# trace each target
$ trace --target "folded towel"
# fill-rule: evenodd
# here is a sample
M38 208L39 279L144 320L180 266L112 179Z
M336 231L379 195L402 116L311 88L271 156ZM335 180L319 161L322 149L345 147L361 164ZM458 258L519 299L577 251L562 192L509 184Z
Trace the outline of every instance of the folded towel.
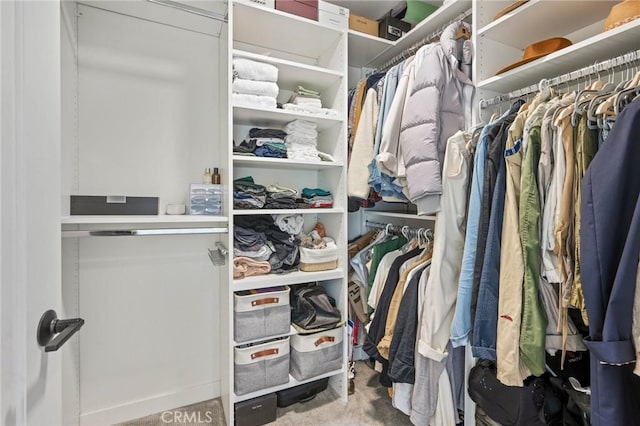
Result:
M268 274L271 270L271 264L267 261L257 261L253 259L246 257L234 257L233 262L233 278L235 279L247 277L255 275L259 275Z
M278 76L278 68L273 65L242 58L233 58L233 71L234 77L251 80L273 82L277 82Z
M279 88L277 84L273 82L256 81L238 78L233 80L232 87L233 93L266 96L276 98L279 92Z
M322 108L322 103L320 99L316 98L311 98L301 97L299 96L294 99L293 98L293 103L297 105L301 105L319 108Z
M300 85L298 85L295 91L297 94L308 97L312 97L319 98L321 94L317 91L311 90L312 89L307 89Z
M298 145L304 146L317 147L317 138L314 138L302 136L298 136L298 134L292 134L289 136L287 136L286 141L287 150L291 149Z
M337 118L339 115L337 111L333 109L323 108L319 108L315 106L311 105L304 104L300 105L289 103L283 104L283 109L296 112L299 112L312 114Z
M274 97L242 94L234 93L232 95L233 106L243 106L256 107L270 109L276 109L277 105L276 99Z

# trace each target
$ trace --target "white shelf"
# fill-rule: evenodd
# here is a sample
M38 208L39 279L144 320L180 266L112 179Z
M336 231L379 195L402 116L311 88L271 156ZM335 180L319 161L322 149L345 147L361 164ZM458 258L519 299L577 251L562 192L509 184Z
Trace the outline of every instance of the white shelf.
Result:
M420 41L433 32L440 29L458 16L472 7L472 0L457 0L439 8L434 12L418 24L409 32L403 37L394 42L394 44L375 57L369 62L368 66L374 67L378 67L410 47Z
M268 340L295 335L299 334L298 330L292 325L290 325L290 329L288 333L265 337L241 342L233 342L233 345L237 347L238 346L256 343L261 342Z
M436 215L423 215L425 216L420 215L412 214L397 212L381 211L365 210L365 214L375 216L384 217L388 217L400 219L418 220L429 221L436 221Z
M271 64L278 68L278 79L277 83L281 89L294 90L298 84L321 92L338 83L343 76L342 73L328 69L310 65L303 64L291 61L234 49L233 56Z
M589 1L586 7L576 7L575 2L567 1L532 0L508 14L478 30L478 37L484 37L518 49L523 49L531 43L553 37L561 37L588 26L607 17L612 5L612 1Z
M83 224L198 224L221 223L229 221L227 216L193 215L75 215L71 216L62 216L61 221L62 225Z
M368 64L383 51L395 45L394 41L388 40L380 37L374 36L349 29L348 34L348 62L349 66L358 68L366 66Z
M276 214L340 214L344 213L344 209L340 208L312 208L308 209L245 209L247 210L239 209L234 209L233 214L237 216L240 215L253 215Z
M266 109L254 107L238 106L233 106L234 125L243 125L261 127L267 127L277 125L283 126L292 121L300 119L316 123L319 131L324 130L342 122L342 118L331 118L326 116L304 113L294 112L281 109Z
M635 20L624 25L589 38L559 51L499 75L480 81L476 88L504 93L518 89L537 83L544 78L549 78L593 64L595 59L603 60L627 53L632 50L638 49L640 37L640 20ZM496 64L496 71L500 68L501 64Z
M265 48L265 53L271 51L286 52L304 57L316 59L335 49L338 41L345 32L320 24L315 21L280 11L247 4L234 2L234 18L233 38L234 42L244 43Z
M233 157L234 166L257 167L268 169L280 170L284 169L293 170L317 170L341 167L343 166L339 163L326 161L300 161L283 158L277 158L259 157L235 155Z
M297 381L293 376L289 375L289 382L284 384L269 388L264 389L246 394L238 396L234 394L233 396L234 402L239 402L247 400L271 393L286 389L300 385L318 380L325 378L334 376L339 375L344 373L344 369L340 369L327 373L302 381Z
M323 281L335 279L343 279L345 274L344 270L338 268L333 270L313 272L307 272L299 271L282 274L270 274L254 276L233 280L233 284L232 291L238 291L271 287L275 286L292 285L318 281Z

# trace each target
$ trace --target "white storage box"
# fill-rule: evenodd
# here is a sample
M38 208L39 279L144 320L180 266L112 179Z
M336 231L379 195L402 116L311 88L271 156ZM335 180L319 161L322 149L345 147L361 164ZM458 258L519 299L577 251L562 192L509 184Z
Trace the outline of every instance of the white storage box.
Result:
M322 24L342 30L347 30L349 26L349 9L335 5L326 1L320 0L318 2L318 22Z
M311 249L303 247L299 247L300 253L300 262L299 266L301 271L311 272L336 269L338 265L338 249L334 240L328 237L325 237L326 247L321 249Z
M236 342L241 342L285 334L290 331L291 313L289 302L289 288L285 286L271 289L254 290L234 293L234 338Z
M275 0L237 0L237 1L250 4L259 5L268 8L274 9L275 7Z
M295 335L291 337L290 371L292 376L297 380L306 380L322 374L338 370L342 368L343 362L343 336L344 330L342 325L338 327L330 330L317 333L301 335Z
M289 337L286 337L259 344L243 347L237 347L234 351L234 390L236 395L241 395L263 389L288 383L289 379Z

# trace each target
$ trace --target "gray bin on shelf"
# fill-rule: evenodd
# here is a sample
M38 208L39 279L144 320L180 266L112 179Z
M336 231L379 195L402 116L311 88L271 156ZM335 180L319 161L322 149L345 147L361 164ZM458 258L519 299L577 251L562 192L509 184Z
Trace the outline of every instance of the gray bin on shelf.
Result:
M289 337L288 337L246 347L236 347L234 353L234 390L236 395L243 395L252 392L288 383L289 379Z
M341 369L343 364L343 325L327 331L310 334L302 335L295 335L291 337L290 372L293 377L299 381L306 380L327 373Z
M287 287L283 290L244 295L234 293L234 339L237 343L242 342L286 334L290 331L291 315L291 311L289 301L289 295L290 289Z

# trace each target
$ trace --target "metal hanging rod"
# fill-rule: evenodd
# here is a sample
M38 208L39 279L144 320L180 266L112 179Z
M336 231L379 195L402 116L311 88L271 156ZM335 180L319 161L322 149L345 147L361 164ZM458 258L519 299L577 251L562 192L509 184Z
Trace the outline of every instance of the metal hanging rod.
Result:
M397 234L405 233L410 236L418 236L420 231L424 231L425 235L428 239L433 240L433 230L429 228L417 228L406 226L402 226L394 225L390 223L383 223L367 220L365 222L365 226L369 228L385 230L385 231Z
M481 99L479 103L480 109L512 100L541 91L545 88L556 86L583 78L591 75L614 70L614 69L636 61L640 59L640 50L636 50L623 55L593 64L558 76L550 79L543 79L537 84L532 85L501 95L488 99Z
M435 39L441 35L448 26L454 23L465 19L472 15L472 9L469 9L462 13L444 25L439 29L433 32L389 60L380 67L378 68L377 72L384 72L399 63L412 56L423 46L430 43Z
M228 227L214 227L212 228L172 228L150 229L122 230L100 230L90 231L86 230L78 231L62 231L62 237L65 238L92 237L110 237L133 236L155 236L178 235L218 234L224 233L228 233Z
M196 7L170 0L146 0L149 2L160 5L180 10L185 12L212 19L220 21L225 23L229 20L226 14L224 15Z

